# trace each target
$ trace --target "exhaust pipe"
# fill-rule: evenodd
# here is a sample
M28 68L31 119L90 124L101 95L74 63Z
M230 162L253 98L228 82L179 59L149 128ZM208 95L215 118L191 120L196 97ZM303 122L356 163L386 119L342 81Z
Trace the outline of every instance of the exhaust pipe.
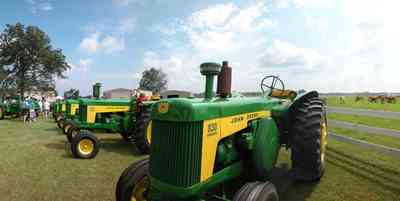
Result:
M218 76L217 89L217 94L222 98L232 97L231 96L231 88L232 72L232 68L228 66L228 62L227 61L223 61L221 71Z

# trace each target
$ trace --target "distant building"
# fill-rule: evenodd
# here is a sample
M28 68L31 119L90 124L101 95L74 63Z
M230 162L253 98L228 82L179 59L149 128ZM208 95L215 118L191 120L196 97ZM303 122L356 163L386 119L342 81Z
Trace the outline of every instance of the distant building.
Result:
M167 90L165 91L164 91L160 93L160 97L163 99L168 98L187 97L190 97L194 95L192 93L187 91L173 90Z
M105 91L104 92L103 94L104 98L109 99L128 99L134 94L134 90L121 88L116 88L118 89L113 89Z

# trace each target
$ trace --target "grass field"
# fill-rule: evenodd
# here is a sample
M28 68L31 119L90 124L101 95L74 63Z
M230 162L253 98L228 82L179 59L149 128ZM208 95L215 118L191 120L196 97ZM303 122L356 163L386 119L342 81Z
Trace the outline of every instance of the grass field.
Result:
M109 201L114 200L115 185L122 170L134 161L142 157L134 155L135 151L131 145L120 140L120 135L101 134L99 137L103 143L99 154L94 160L86 160L72 159L65 138L52 122L43 121L32 124L24 124L18 121L8 120L2 120L0 126L0 201L79 201L83 200L102 201ZM287 169L290 165L287 152L282 149L277 170L275 172L274 181L277 185L280 192L281 200L288 201L318 201L322 200L335 201L382 201L400 201L400 160L339 142L331 140L329 143L326 172L320 183L300 183L295 184L291 183L288 176Z
M400 130L400 119L392 119L376 117L365 116L357 115L342 114L336 113L329 113L328 115L328 119L332 120L336 120L348 122L358 124L374 127L386 128L389 129Z
M356 139L366 141L372 143L386 146L394 148L400 149L400 138L398 137L389 136L374 134L362 132L354 130L347 129L341 128L329 127L329 131L331 131L336 134L338 134Z
M345 96L345 102L344 104L340 104L339 99L337 96L331 96L327 97L327 105L329 106L340 107L344 107L360 109L365 109L378 110L387 111L400 112L400 100L395 104L391 104L387 103L383 104L379 103L369 103L368 101L368 97L364 97L364 100L357 102L355 102L355 97L353 96Z

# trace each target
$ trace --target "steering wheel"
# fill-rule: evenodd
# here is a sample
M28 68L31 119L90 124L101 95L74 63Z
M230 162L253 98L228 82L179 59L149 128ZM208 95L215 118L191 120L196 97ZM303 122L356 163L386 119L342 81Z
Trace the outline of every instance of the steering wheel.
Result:
M264 95L267 91L269 91L268 96L271 96L274 90L275 91L280 92L279 96L283 95L285 89L283 81L277 76L271 75L264 77L261 82L261 89Z

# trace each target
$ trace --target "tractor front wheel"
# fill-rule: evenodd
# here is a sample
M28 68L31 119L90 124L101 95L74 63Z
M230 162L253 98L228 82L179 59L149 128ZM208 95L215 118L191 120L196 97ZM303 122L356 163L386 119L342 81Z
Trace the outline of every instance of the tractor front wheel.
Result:
M322 100L318 98L310 98L312 99L307 99L299 103L293 110L292 124L290 133L291 135L290 142L291 150L292 170L295 180L300 181L315 181L320 179L324 173L325 163L325 154L327 142L327 124L325 107Z
M75 126L73 122L69 121L66 121L64 124L63 129L62 127L63 133L63 134L67 135L68 132L70 128L74 127Z
M244 185L235 195L233 199L233 201L279 201L279 197L277 191L275 187L272 183L268 182L252 182Z
M72 126L68 131L66 135L68 142L72 143L72 140L80 133L80 129L74 126Z
M148 127L151 125L150 122L150 114L146 113L143 113L140 118L135 121L137 121L136 123L134 136L133 138L136 146L142 154L148 154L150 151L150 142L148 138L148 133L150 128Z
M65 121L63 118L61 119L57 122L58 127L62 129L63 129L65 122Z
M100 143L96 136L92 133L89 131L82 131L72 140L71 145L71 151L74 158L87 159L91 159L95 157L98 154L99 150Z
M146 201L146 192L148 188L149 184L149 179L148 175L149 167L149 159L147 158L141 160L134 163L124 170L119 179L116 188L116 201Z

